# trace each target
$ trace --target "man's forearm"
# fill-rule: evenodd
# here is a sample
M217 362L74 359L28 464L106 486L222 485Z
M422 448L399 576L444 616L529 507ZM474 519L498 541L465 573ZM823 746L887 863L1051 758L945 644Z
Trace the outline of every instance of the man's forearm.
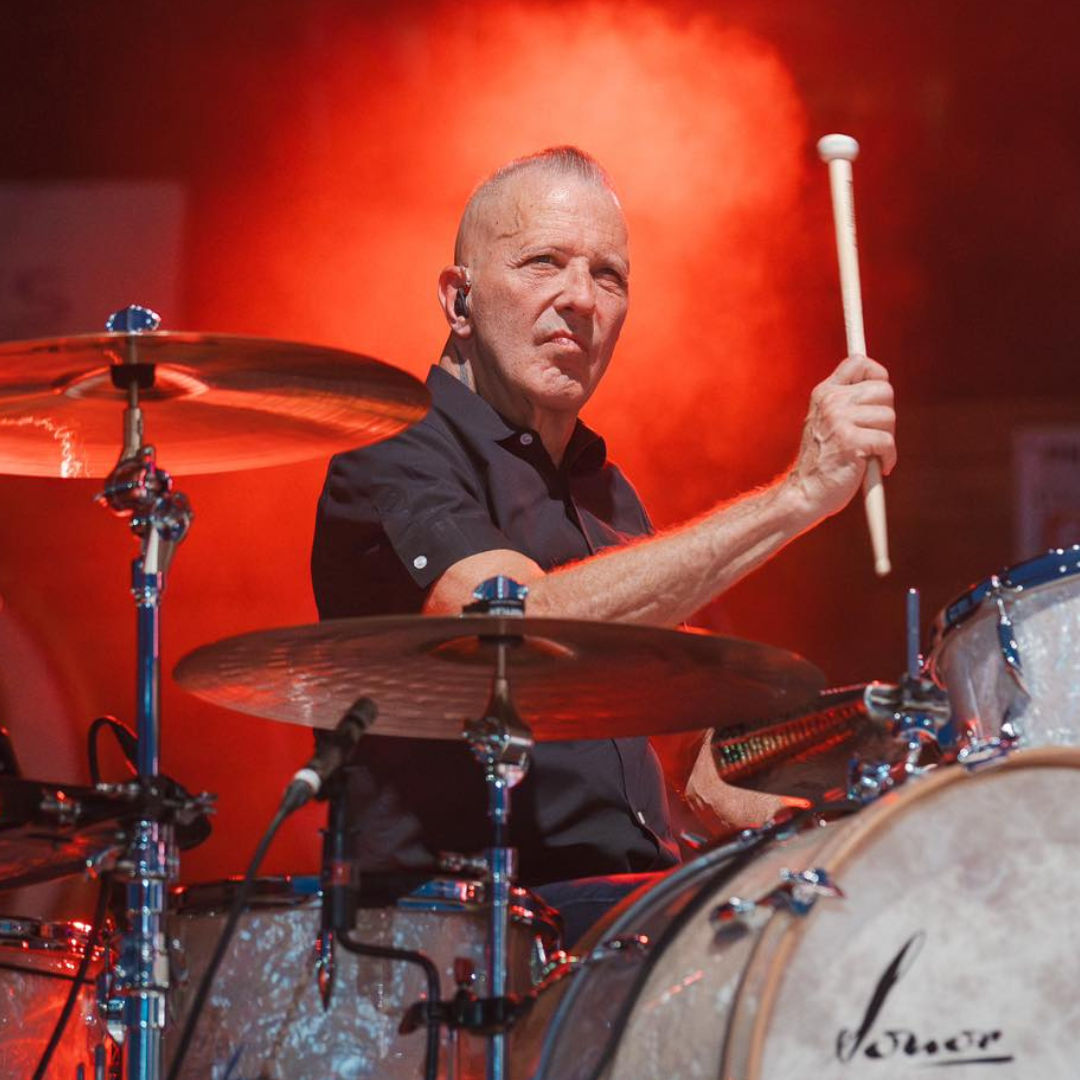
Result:
M773 556L781 548L816 522L792 484L779 480L679 528L558 569L531 582L528 610L532 614L675 626Z

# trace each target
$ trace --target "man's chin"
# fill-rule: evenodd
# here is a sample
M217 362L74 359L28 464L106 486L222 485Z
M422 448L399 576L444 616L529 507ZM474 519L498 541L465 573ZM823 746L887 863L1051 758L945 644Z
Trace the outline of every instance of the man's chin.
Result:
M557 365L555 369L549 372L543 383L540 396L549 407L566 409L571 408L578 409L582 407L595 389L595 383L581 370Z

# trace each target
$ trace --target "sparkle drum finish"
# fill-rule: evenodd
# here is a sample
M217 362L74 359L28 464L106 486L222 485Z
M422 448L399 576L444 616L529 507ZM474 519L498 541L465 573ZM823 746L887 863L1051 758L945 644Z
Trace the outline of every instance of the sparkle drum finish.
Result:
M936 620L933 646L928 663L933 676L947 688L956 722L976 739L996 738L1006 722L1018 733L1024 746L1080 744L1080 544L1021 563L974 585L943 611Z
M19 1080L33 1076L65 1002L86 947L89 927L79 922L50 922L0 916L0 1076ZM102 956L92 957L88 974L66 1028L45 1075L46 1080L73 1080L77 1077L95 1078L95 1062L104 1070L110 1058L104 1018L99 1011L96 981L103 967Z
M1064 1080L1075 1077L1080 978L1072 958L1080 954L1080 927L1074 915L1080 877L1080 837L1074 821L1080 793L1080 750L1051 748L1015 752L977 771L944 767L907 783L850 817L778 842L722 884L715 884L722 857L713 854L681 869L613 915L584 947L617 936L646 934L652 944L594 964L563 980L526 1020L520 1036L513 1080L645 1080L654 1078L754 1080L813 1077L819 1080L910 1080L929 1067L948 1066L949 1080ZM782 873L823 870L844 895L801 898L797 887L783 902ZM609 1040L614 1051L598 1073Z
M188 1080L416 1080L423 1075L425 1036L423 1027L405 1036L397 1030L408 1007L427 995L421 969L401 962L355 957L337 943L335 988L328 1011L322 1009L315 965L321 906L316 878L260 880L255 899L241 919L198 1026L181 1075ZM435 879L393 906L360 909L354 937L362 942L425 952L439 968L444 1000L455 994L454 960L469 960L476 976L471 989L480 997L487 993L485 946L488 914L480 883L455 879ZM223 926L236 884L221 882L179 889L168 926L173 967L167 1057L170 1061L190 1003ZM525 993L560 942L556 916L537 898L518 888L513 899L508 990ZM440 1075L466 1080L485 1076L485 1040L461 1035L455 1052L443 1032ZM446 1071L451 1052L455 1058L455 1072Z

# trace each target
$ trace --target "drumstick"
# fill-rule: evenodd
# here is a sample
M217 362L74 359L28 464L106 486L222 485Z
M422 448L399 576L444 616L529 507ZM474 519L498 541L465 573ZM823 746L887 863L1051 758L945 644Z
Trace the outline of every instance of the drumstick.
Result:
M859 144L850 135L830 134L821 138L817 145L819 155L828 167L834 219L848 355L866 355L853 196L853 176L851 164L859 154ZM880 459L871 457L868 461L863 484L864 503L869 529L876 573L882 577L890 572L885 504Z

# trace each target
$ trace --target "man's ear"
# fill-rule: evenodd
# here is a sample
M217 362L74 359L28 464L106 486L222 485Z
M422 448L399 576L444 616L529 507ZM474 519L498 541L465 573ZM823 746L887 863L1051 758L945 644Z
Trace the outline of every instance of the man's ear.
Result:
M472 335L471 311L468 298L471 282L468 268L458 265L444 267L440 273L438 281L438 295L440 304L452 333L463 339Z

